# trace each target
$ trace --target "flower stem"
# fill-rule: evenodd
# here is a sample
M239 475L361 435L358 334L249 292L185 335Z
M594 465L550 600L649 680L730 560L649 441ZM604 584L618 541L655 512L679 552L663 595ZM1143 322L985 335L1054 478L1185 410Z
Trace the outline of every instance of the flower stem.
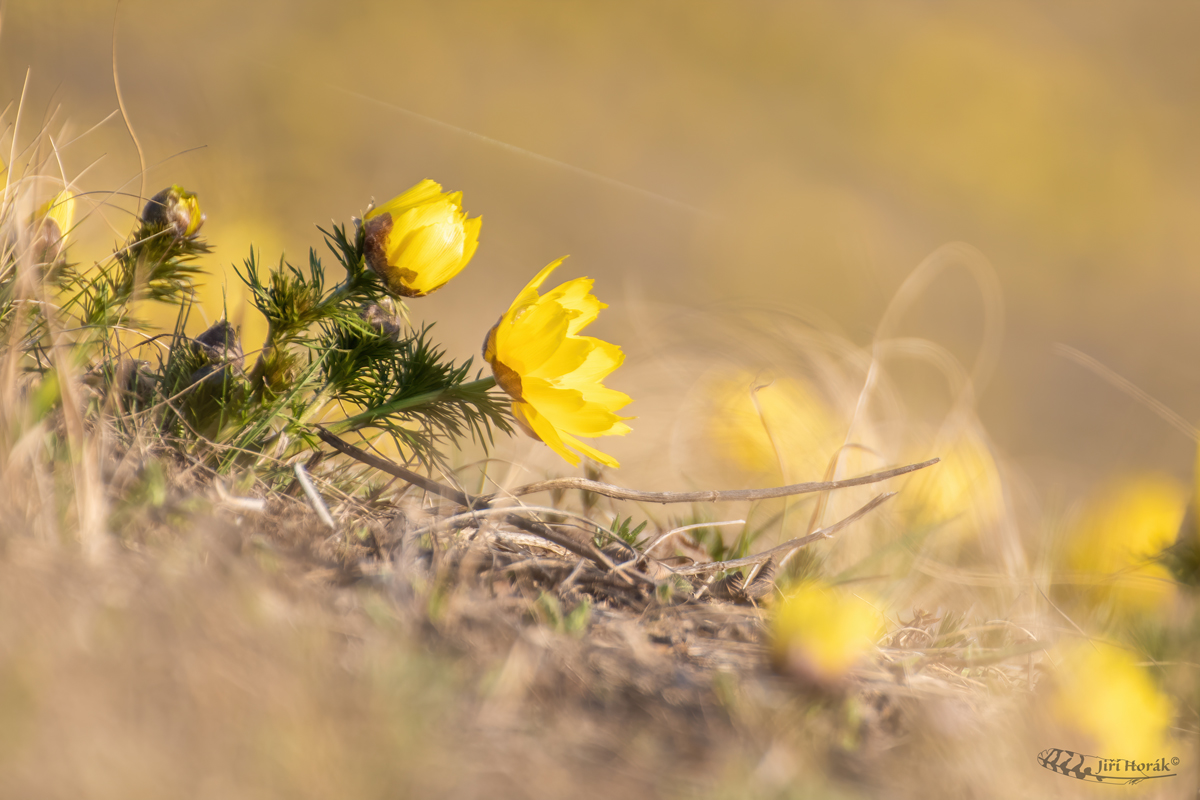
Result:
M445 389L442 389L387 403L360 413L344 420L326 425L327 429L336 434L344 433L366 427L378 418L433 402L450 392L485 392L495 386L495 380L492 376Z

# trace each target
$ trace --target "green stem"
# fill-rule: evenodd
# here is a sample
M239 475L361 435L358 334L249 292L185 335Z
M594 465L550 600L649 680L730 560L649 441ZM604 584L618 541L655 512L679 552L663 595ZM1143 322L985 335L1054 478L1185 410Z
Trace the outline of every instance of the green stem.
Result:
M320 410L330 399L330 394L328 384L316 392L311 400L296 420L297 424L302 426L306 424L318 410Z
M451 391L485 392L495 386L495 380L492 376L452 387L422 394L400 400L396 400L365 411L344 420L326 425L327 430L335 434L339 434L357 430L370 424L378 418L433 402Z
M266 359L273 354L275 333L275 326L272 320L268 318L268 329L261 349L259 353L254 366L248 376L248 380L255 396L262 399L265 388L265 381Z

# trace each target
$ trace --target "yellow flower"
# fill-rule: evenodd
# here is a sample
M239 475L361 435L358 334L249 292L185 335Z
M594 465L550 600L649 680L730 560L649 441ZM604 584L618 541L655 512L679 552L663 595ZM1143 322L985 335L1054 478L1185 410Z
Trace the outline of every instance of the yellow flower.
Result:
M201 211L197 195L184 189L180 185L174 184L153 196L145 205L142 216L143 222L147 225L173 229L176 235L181 238L189 238L195 235L203 224L206 218L205 214Z
M1126 616L1159 611L1172 601L1175 592L1174 583L1167 568L1154 557L1174 541L1184 515L1187 500L1184 488L1168 476L1151 475L1123 481L1107 491L1089 507L1082 520L1074 527L1065 556L1067 569L1077 573L1090 573L1104 580L1101 584L1085 588L1084 593L1096 602L1108 600L1114 611Z
M601 381L622 363L624 356L619 347L592 337L578 336L578 332L592 322L606 305L590 294L593 283L589 278L574 279L540 296L537 290L564 258L547 265L533 278L487 335L483 355L492 367L498 385L513 398L513 416L526 433L547 445L574 466L581 460L568 446L605 465L619 467L617 460L579 441L575 436L591 437L627 434L630 429L615 412L632 401L626 394L602 386Z
M901 510L910 523L919 526L934 526L953 523L960 534L977 533L995 523L1003 513L1003 489L996 460L986 442L977 432L966 430L934 448L933 453L942 459L939 464L914 476L902 494Z
M462 193L443 193L439 183L426 179L384 204L364 214L365 252L367 264L379 277L391 293L406 297L421 297L438 289L460 272L470 260L476 250L482 217L468 219L462 208Z
M818 686L826 686L837 682L873 649L881 624L880 614L864 600L818 581L809 581L799 586L781 600L772 618L772 645L775 664L781 670Z
M37 213L37 218L48 222L52 221L56 226L60 236L65 238L71 230L73 224L75 208L75 196L69 189L65 189L40 208Z
M742 471L763 476L770 482L815 479L826 471L832 457L843 443L845 423L811 385L795 378L742 371L713 381L707 392L709 404L704 415L708 436Z
M38 209L34 216L33 224L34 236L34 250L41 262L49 264L57 261L65 248L67 238L71 231L74 219L75 195L68 189L61 192Z
M1098 642L1078 642L1065 649L1058 674L1058 681L1050 706L1052 714L1062 723L1092 739L1095 755L1134 760L1156 757L1172 719L1172 703L1130 653Z

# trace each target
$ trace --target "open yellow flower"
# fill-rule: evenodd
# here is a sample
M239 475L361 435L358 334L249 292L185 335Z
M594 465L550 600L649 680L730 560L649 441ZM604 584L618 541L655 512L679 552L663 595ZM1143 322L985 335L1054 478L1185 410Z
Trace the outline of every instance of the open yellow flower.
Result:
M611 468L619 466L617 460L579 441L576 436L592 437L627 434L630 429L615 412L632 401L626 394L604 387L600 382L623 362L624 356L619 346L591 337L579 336L578 332L593 321L605 305L590 293L593 283L589 278L576 278L540 296L537 290L564 259L559 259L538 272L487 335L483 355L492 368L498 385L513 398L513 413L519 425L533 438L540 440L574 466L581 458L567 446Z
M365 254L367 263L392 293L403 297L421 297L438 289L460 272L470 260L476 250L482 217L468 219L462 208L462 192L444 193L440 184L426 179L384 204L364 214Z

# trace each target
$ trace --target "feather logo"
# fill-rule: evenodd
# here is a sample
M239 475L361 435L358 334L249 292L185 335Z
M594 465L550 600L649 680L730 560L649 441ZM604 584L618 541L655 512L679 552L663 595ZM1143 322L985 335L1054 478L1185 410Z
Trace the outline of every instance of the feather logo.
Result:
M1045 768L1063 775L1090 782L1118 785L1133 785L1149 779L1175 777L1176 773L1171 771L1181 763L1179 757L1161 757L1152 761L1138 761L1130 759L1110 758L1088 755L1057 748L1049 748L1038 754L1037 762Z

